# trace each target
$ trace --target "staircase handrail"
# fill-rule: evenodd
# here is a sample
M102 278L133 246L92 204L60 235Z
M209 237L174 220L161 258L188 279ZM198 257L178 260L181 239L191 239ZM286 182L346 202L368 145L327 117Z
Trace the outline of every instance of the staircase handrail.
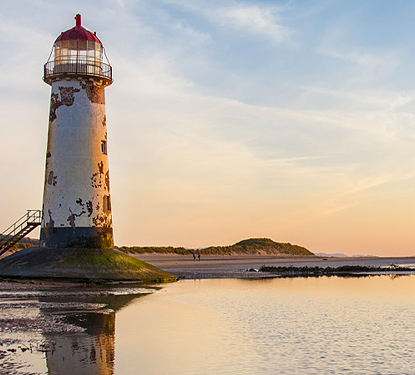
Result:
M22 230L24 225L27 224L39 224L41 220L41 210L27 210L27 213L20 218L15 222L1 234L2 236L1 240L0 241L1 242L5 243L17 233Z

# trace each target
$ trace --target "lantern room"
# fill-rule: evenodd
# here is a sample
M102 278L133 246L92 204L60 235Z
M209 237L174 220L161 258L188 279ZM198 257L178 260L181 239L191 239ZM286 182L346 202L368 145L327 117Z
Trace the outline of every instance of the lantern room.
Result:
M44 81L49 84L57 80L76 78L86 78L95 80L106 86L112 84L112 69L105 53L105 49L95 33L84 28L81 23L81 15L77 14L75 18L77 24L73 28L62 33L56 40L54 44L48 61L44 66Z

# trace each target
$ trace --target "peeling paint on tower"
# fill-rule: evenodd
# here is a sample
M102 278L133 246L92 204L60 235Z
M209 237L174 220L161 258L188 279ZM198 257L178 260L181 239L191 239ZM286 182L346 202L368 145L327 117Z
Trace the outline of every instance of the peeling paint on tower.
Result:
M59 86L60 96L61 100L60 101L62 105L68 106L72 106L74 103L75 98L74 96L75 92L79 92L81 90L80 89L72 87L67 87Z
M72 106L74 102L74 93L81 90L78 88L71 87L67 87L59 86L59 93L53 93L52 91L51 97L50 110L50 114L49 121L52 122L56 119L56 112L58 108L62 105L68 106Z
M105 94L104 87L101 87L96 85L92 82L81 83L82 90L83 88L86 92L89 99L92 103L103 104L105 104Z
M48 175L47 182L50 185L56 186L57 184L57 176L53 174L55 173L52 171L50 171Z
M59 100L59 95L52 92L51 96L50 105L50 112L49 119L50 123L54 121L56 118L56 110L61 106L61 102Z

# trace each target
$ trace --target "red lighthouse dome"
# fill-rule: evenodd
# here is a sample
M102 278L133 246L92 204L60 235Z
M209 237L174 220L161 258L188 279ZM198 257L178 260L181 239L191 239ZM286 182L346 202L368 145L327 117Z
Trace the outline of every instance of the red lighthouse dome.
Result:
M76 24L73 28L61 33L54 43L51 55L44 67L44 81L49 84L57 80L68 78L83 78L92 79L104 85L110 85L112 82L112 69L106 56L102 42L97 37L95 32L92 32L83 27L81 23L81 14L75 15Z
M60 41L67 40L87 40L102 44L102 43L97 37L95 32L93 33L90 31L84 28L81 24L81 16L82 15L78 14L75 17L76 23L75 27L72 28L64 32L62 32L60 36L56 39L55 43Z

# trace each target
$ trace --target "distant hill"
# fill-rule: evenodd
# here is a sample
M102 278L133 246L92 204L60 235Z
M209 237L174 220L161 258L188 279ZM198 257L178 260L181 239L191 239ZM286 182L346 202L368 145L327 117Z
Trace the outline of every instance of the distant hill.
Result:
M128 253L145 254L151 253L166 254L172 254L191 255L192 253L199 252L205 255L269 255L310 256L315 255L306 248L297 245L293 245L289 243L279 243L267 238L254 238L243 240L233 245L227 246L213 246L201 249L186 249L182 247L120 247L120 249Z
M316 256L321 257L348 257L348 255L343 253L315 253Z
M314 254L304 247L287 243L282 243L276 242L268 238L253 238L240 241L233 245L229 246L224 246L210 247L201 250L204 254L219 255L291 255L312 256Z

